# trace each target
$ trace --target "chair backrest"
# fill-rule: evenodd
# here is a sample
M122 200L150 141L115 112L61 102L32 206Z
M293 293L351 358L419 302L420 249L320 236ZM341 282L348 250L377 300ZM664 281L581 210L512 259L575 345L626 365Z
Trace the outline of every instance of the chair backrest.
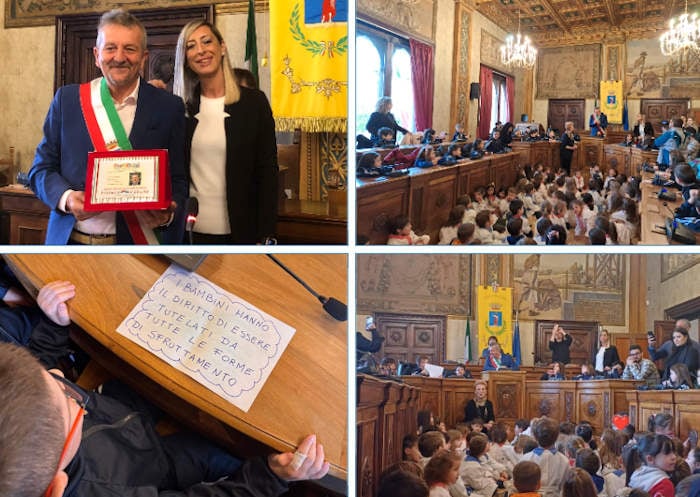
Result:
M9 152L8 157L0 157L0 176L2 180L0 183L4 185L5 184L14 182L15 166L15 147L9 147Z

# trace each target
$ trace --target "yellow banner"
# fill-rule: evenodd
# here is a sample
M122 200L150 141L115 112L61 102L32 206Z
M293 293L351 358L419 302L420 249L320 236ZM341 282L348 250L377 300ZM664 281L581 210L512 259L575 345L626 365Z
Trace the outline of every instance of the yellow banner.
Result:
M606 114L609 123L616 124L622 124L623 118L623 109L624 105L623 96L623 81L600 81L600 107L602 112Z
M513 323L512 320L512 288L496 287L495 292L493 286L477 286L477 300L478 304L477 308L479 353L487 347L488 337L492 335L496 337L501 345L502 351L506 353L512 354Z
M310 132L347 132L347 122L348 10L348 0L276 0L270 2L270 33L271 103L278 131L292 131L297 128Z

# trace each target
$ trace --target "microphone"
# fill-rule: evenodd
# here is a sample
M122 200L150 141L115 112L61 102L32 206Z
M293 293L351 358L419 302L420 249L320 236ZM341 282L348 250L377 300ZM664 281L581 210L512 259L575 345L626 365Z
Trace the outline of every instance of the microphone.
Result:
M195 223L196 223L198 212L198 199L195 197L189 197L186 202L186 210L187 214L185 231L189 233L192 232Z
M324 309L329 314L335 319L339 321L347 321L347 305L332 297L325 297L319 294L315 291L305 282L272 254L266 254L269 258L284 270L298 282L308 291L321 302Z

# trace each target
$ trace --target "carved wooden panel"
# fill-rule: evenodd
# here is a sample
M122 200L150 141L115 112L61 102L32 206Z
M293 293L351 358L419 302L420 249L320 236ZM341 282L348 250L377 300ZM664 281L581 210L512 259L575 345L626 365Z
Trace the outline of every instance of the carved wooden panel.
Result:
M467 163L467 165L460 169L460 174L464 174L466 176L467 190L464 192L471 194L479 187L485 187L490 181L490 175L488 166L480 162L475 163Z
M561 421L574 419L572 410L574 382L564 381L553 381L551 382L536 382L528 383L528 394L525 401L525 418L531 419L535 417L547 416Z
M92 48L94 48L100 14L82 14L56 17L56 56L54 90L61 86L72 83L82 83L98 77L101 73L95 64ZM172 72L174 67L175 49L179 32L186 23L195 19L214 20L214 6L204 6L184 8L133 11L133 14L141 20L147 30L149 57L143 75L146 80L160 77L172 88Z
M394 216L408 211L409 197L408 181L393 181L375 185L357 190L357 234L369 236L371 244L386 244L388 236L387 229L387 222Z
M535 322L535 363L547 363L551 362L552 354L548 346L551 333L554 324L559 324L572 338L572 342L570 348L570 358L572 364L591 363L597 350L597 343L598 322L570 321L539 320Z
M453 172L445 170L443 174L432 174L427 184L427 188L423 197L423 203L419 225L421 230L425 230L426 227L433 227L433 230L423 232L430 235L432 242L436 243L439 238L439 228L445 221L448 217L451 209L456 205L455 191L456 191ZM415 220L419 218L412 218L412 222Z
M356 438L357 442L356 460L357 464L357 488L358 496L373 497L375 492L380 469L379 463L380 459L381 441L379 426L380 407L384 402L385 383L367 376L360 376L357 380Z
M642 99L640 103L641 108L640 112L646 116L646 120L652 123L657 137L661 132L661 121L665 119L669 121L674 118L679 118L683 115L687 115L690 102L688 98L682 99Z
M607 171L610 168L615 168L618 172L630 176L630 162L631 158L630 149L618 145L606 144L604 147L604 158L601 170Z
M492 159L491 175L490 182L494 183L497 190L502 187L509 187L515 184L517 171L516 170L516 164L509 158L494 156Z
M567 121L572 121L576 130L580 133L585 127L585 99L550 99L548 105L548 126L556 129L559 136L564 132L564 123Z
M444 352L445 348L446 316L414 315L408 315L381 313L376 313L375 318L377 329L385 338L382 348L378 354L382 357L391 357L397 360L415 363L419 356L425 355L429 357L431 363L437 364L445 360Z
M677 428L675 432L676 436L683 440L687 438L688 432L692 429L697 430L700 425L700 391L694 390L680 391L675 394L675 406L674 419L677 420Z

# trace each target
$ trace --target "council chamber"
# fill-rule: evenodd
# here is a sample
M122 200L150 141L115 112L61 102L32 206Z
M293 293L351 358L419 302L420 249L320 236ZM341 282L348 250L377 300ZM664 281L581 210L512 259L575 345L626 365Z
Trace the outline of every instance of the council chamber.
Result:
M678 17L698 10L697 1L661 6L643 2L597 1L580 4L560 1L522 2L421 0L401 3L396 9L386 9L380 0L364 0L357 2L357 89L356 107L357 167L357 233L361 243L384 244L401 228L394 224L408 218L415 234L425 239L403 239L408 243L448 244L456 239L457 213L450 212L460 204L468 208L460 224L474 224L475 236L462 238L458 243L505 243L512 199L524 201L523 243L537 238L537 223L543 218L568 230L566 244L637 244L696 243L695 231L665 229L668 222L698 216L691 197L688 212L678 208L689 198L672 173L677 164L691 165L690 189L696 189L697 173L698 87L693 82L700 72L697 37L692 20L683 26ZM483 209L493 214L489 227L473 218ZM621 208L616 193L634 199L634 207ZM583 216L570 205L573 200L583 200ZM658 192L667 187L677 195L659 199ZM555 182L560 176L571 182L571 189ZM551 215L551 206L563 212L563 220ZM389 135L379 136L377 125L390 130ZM495 229L497 233L479 234L479 228ZM610 189L608 175L620 184ZM495 191L485 201L489 186ZM439 231L452 228L445 237Z
M511 436L515 423L545 416L561 424L589 425L595 438L613 427L617 432L629 424L639 432L647 431L650 416L668 415L669 431L683 441L700 423L697 383L697 353L680 367L670 354L659 353L673 341L678 350L697 347L699 306L697 292L691 290L698 274L700 257L689 254L585 254L464 254L362 254L357 256L356 368L357 495L374 496L383 471L407 458L407 440L433 424L446 432L472 422L469 405L479 398L479 384L484 379L487 411L476 414L487 427L501 423ZM669 378L675 367L689 372L687 382Z

